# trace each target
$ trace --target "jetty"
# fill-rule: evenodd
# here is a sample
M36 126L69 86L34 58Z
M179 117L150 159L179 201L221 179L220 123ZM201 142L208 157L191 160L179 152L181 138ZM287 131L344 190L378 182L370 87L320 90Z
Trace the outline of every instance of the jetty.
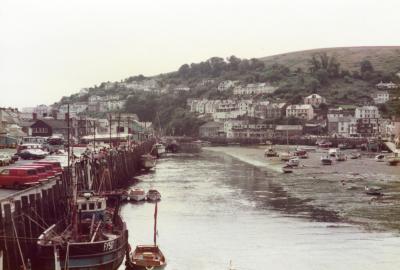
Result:
M133 177L139 173L141 169L140 157L144 154L149 153L155 143L155 139L151 138L132 147L120 149L113 149L101 152L90 157L80 158L74 161L74 165L63 169L62 173L38 185L19 191L0 199L0 253L2 264L0 269L10 270L19 269L32 269L33 262L37 251L37 241L40 234L52 224L67 224L68 218L72 214L70 207L73 195L72 173L76 178L79 189L84 190L90 188L96 192L112 194L116 190L127 187Z

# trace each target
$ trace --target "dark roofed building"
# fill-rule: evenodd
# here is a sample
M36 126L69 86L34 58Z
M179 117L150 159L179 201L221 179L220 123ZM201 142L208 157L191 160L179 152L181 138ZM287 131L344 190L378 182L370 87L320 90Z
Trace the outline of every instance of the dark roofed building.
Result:
M63 120L47 119L36 120L31 126L32 134L32 136L34 136L49 137L55 134L61 134L65 137L67 137L68 130L67 121Z

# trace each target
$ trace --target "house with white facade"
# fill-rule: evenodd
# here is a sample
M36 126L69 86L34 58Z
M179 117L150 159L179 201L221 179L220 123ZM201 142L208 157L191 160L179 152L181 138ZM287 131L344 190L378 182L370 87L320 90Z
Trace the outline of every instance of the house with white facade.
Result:
M309 104L300 104L296 105L289 105L286 109L286 117L294 117L303 119L308 120L310 120L314 118L314 111L313 107Z
M225 91L233 88L240 82L238 81L227 80L220 82L218 86L218 91Z
M381 81L380 83L376 84L376 88L381 90L390 89L397 89L398 87L398 85L390 81L389 83L385 83Z
M357 122L355 117L351 116L342 116L344 117L339 117L337 123L337 129L336 134L337 134L344 137L348 137L353 136L356 134L357 134Z
M374 99L375 104L382 104L388 102L390 98L389 92L387 91L378 91L372 94L373 101Z
M93 96L89 96L88 100L89 104L92 104L97 103L104 100L104 98L100 96L96 95L91 95Z
M357 107L355 111L355 118L357 122L357 133L363 136L367 137L372 136L376 136L379 132L380 134L380 121L381 115L380 117L379 109L375 106L360 106L362 107Z
M313 106L318 107L320 104L325 103L326 103L326 99L321 96L317 94L312 94L304 98L304 104L309 104Z
M251 138L264 139L271 136L273 132L268 125L259 123L252 123L252 121L247 119L245 120L239 120L231 119L224 122L224 130L227 138Z
M265 94L269 94L273 93L276 89L277 88L270 85L271 84L263 83L254 83L252 84L248 84L245 86L239 86L235 88L234 89L234 94L237 95L252 95Z

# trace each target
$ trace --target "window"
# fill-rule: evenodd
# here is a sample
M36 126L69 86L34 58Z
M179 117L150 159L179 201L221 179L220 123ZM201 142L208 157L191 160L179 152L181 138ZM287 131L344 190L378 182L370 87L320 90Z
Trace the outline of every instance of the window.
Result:
M5 169L1 171L1 175L9 175L9 170L7 169Z
M86 204L82 204L81 206L81 210L87 210L87 205Z
M89 203L89 210L94 210L95 208L95 204L93 203Z

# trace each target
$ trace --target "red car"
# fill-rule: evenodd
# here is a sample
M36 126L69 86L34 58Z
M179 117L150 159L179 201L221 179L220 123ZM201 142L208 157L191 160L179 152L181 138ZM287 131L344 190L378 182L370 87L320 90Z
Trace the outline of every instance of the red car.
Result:
M39 161L34 161L33 164L46 164L51 165L53 166L53 170L54 170L59 173L62 173L62 170L60 162L54 161L50 161L43 160Z
M7 187L20 188L28 186L31 186L39 183L39 177L36 170L33 168L24 168L14 167L12 168L2 169L0 172L0 186Z
M52 165L44 164L35 164L31 163L29 164L23 164L19 166L23 167L27 167L38 168L43 169L43 170L47 175L47 177L54 177L56 174L57 173L53 170Z
M22 165L17 167L18 168L25 168L35 170L39 178L39 181L48 180L46 179L50 177L50 173L48 173L44 167L36 166Z

